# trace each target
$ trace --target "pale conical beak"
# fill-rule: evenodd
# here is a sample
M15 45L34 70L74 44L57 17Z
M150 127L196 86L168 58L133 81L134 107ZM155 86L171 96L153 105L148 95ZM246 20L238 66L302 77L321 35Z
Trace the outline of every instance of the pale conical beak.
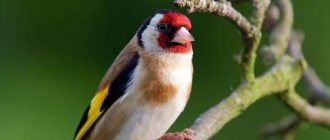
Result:
M171 41L171 42L175 43L184 44L191 41L195 41L193 37L185 27L181 27L176 33L174 37Z

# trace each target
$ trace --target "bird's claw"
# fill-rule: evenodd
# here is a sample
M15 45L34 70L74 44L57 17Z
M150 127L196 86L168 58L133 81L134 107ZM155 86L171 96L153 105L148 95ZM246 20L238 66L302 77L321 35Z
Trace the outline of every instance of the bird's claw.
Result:
M192 140L193 130L189 129L185 129L184 131L175 133L171 133L165 134L157 140Z

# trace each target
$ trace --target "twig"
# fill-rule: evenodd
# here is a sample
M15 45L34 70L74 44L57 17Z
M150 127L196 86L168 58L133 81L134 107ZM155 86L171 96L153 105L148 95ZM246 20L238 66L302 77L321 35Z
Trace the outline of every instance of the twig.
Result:
M280 14L279 9L275 4L271 3L266 12L266 15L264 23L264 28L268 30L268 31L272 31L277 24L278 21L280 17Z
M224 0L220 1L208 0L175 0L174 3L175 4L180 7L187 7L189 13L198 12L205 12L209 13L214 14L221 17L225 17L231 21L237 27L238 27L242 34L249 35L247 36L252 36L252 35L254 28L252 24L239 12L234 8L232 7L230 2Z
M280 134L283 137L288 137L288 134L291 138L293 137L292 133L298 128L301 123L301 119L294 115L292 115L284 118L278 122L267 125L262 129L261 134L264 140L272 136Z
M302 121L300 118L295 115L291 115L283 119L278 122L266 126L262 129L262 133L261 134L264 139L271 137L278 134L282 136L283 138L283 140L293 140L294 138L294 133ZM295 32L293 31L290 38L289 43L288 51L291 56L298 60L304 60L302 54L298 48L300 49L300 47L303 41L303 34L300 32ZM272 8L276 8L276 6L272 6ZM275 20L271 19L269 20L273 21Z
M299 115L299 117L308 121L314 123L330 128L330 110L328 110L321 108L313 106L308 103L293 90L295 89L289 89L286 93L282 94L280 94L282 100L294 111Z
M242 85L237 89L227 98L201 115L194 123L191 129L195 131L192 139L199 140L204 140L208 139L218 132L223 126L231 120L235 118L240 114L253 103L261 98L271 94L280 92L285 90L289 88L289 85L294 84L298 81L302 72L302 67L304 67L302 63L296 61L289 57L284 57L283 59L266 73L262 76L258 78L253 82L248 82Z
M255 26L257 30L260 30L263 24L263 23L265 16L266 10L268 9L270 2L269 0L253 0L253 7L254 7L253 11L252 22L254 26Z
M240 63L244 79L248 81L239 86L231 95L204 113L196 120L191 129L194 130L193 139L198 140L203 140L208 139L218 132L227 123L236 117L253 103L263 97L274 93L278 93L285 103L300 115L299 120L292 119L290 124L285 127L289 127L287 132L294 131L294 129L289 129L296 126L300 119L303 118L312 122L328 126L330 126L328 110L311 106L303 99L294 92L293 88L301 76L307 65L304 59L296 59L285 54L288 44L289 37L292 29L293 15L291 0L276 0L275 3L279 8L281 17L276 25L272 30L270 37L269 44L263 51L264 58L268 63L273 65L265 74L256 79L254 73L254 68L256 56L256 51L261 39L261 29L264 19L266 10L269 4L269 0L253 0L253 14L251 23L242 14L232 7L230 1L236 1L234 0L175 0L174 3L180 7L187 7L189 12L206 12L225 17L231 21L241 32L245 45L243 52L240 56ZM283 133L287 139L293 138L291 133ZM317 115L310 113L320 113L321 117Z
M319 78L315 72L310 66L304 73L303 75L303 79L306 83L309 90L308 94L309 93L311 97L315 98L320 101L327 104L328 105L330 105L330 91L329 87L326 86Z
M271 32L270 34L268 47L264 47L264 48L261 53L263 57L265 63L269 65L274 63L284 55L287 49L288 45L288 43L291 33L293 21L293 15L292 4L290 0L276 0L274 1L280 12L280 18L277 24Z
M252 22L254 30L251 31L252 35L244 35L243 33L243 38L245 45L243 51L240 55L240 63L243 75L243 78L248 81L253 81L255 78L254 67L255 69L255 62L257 54L256 53L258 47L260 43L261 37L261 27L263 23L265 16L266 11L271 1L267 0L253 0L253 11Z
M309 66L303 74L303 79L306 84L308 88L309 92L308 92L310 97L322 102L326 103L326 104L330 105L330 91L329 87L327 87L317 75L313 68ZM304 59L304 56L302 52L301 47L302 41L304 37L303 33L301 31L299 32L296 31L292 33L290 41L288 50L289 54L298 59Z
M321 101L325 103L330 104L330 91L328 87L322 82L311 67L308 67L304 73L303 76L303 80L305 81L307 86L309 90L309 94L310 98L308 102L312 105L314 105L317 101ZM262 134L264 138L267 138L272 136L278 134L282 135L283 137L289 135L291 138L294 137L294 132L303 121L295 115L290 116L286 118L292 118L290 119L284 119L279 122L276 123L271 126L267 126L262 130ZM304 59L304 56L301 50L302 43L304 36L302 32L300 31L293 31L289 42L288 53L292 56L297 59Z
M262 133L263 138L268 138L277 134L279 134L282 136L283 140L293 140L295 135L296 130L299 128L300 124L304 122L304 120L324 126L328 128L330 128L330 110L328 110L313 106L312 105L316 103L314 99L310 97L309 103L307 102L302 98L291 88L286 92L279 94L281 98L292 110L296 112L297 115L292 115L287 117L276 123L271 124L262 129Z
M189 13L196 12L206 12L214 14L218 16L226 17L228 19L240 30L244 41L245 46L240 56L239 63L240 63L244 79L248 81L252 81L255 79L254 68L255 61L256 57L256 51L260 43L261 35L260 29L262 25L265 16L265 12L270 2L269 0L253 0L253 5L254 9L253 12L252 23L249 22L242 14L232 7L230 2L225 0L218 1L210 0L175 0L174 2L177 6L181 7L185 7L189 8Z

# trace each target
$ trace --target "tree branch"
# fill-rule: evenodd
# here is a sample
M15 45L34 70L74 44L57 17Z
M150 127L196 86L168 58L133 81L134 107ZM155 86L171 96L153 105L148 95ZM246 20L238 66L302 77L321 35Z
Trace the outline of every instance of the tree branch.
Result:
M240 63L244 79L248 81L252 81L255 79L254 68L255 61L256 57L256 51L260 43L261 35L260 29L262 25L265 15L266 10L269 5L270 1L268 0L253 0L253 7L254 7L252 20L252 24L239 12L234 8L232 7L230 2L225 0L218 1L210 0L175 0L174 2L177 6L181 7L185 7L189 8L189 13L196 12L206 12L214 14L218 16L226 17L230 21L239 29L242 35L244 42L245 46L240 56L239 63Z
M303 74L303 79L305 82L308 88L309 92L308 92L310 97L322 102L326 103L326 104L330 105L330 88L326 86L323 82L317 75L313 68L309 66ZM301 47L302 41L304 37L303 33L301 32L302 31L298 32L297 31L292 33L290 41L288 50L289 54L298 59L304 59L304 56L302 52Z
M300 117L292 117L288 122L279 125L287 130L282 132L286 139L294 138L292 133L301 121L302 118L322 125L330 126L329 111L324 109L315 107L310 105L303 99L294 92L293 88L296 85L307 65L303 58L298 59L285 54L288 46L289 38L291 34L293 19L293 14L292 5L290 0L275 0L275 13L278 6L280 14L279 20L273 18L268 20L276 23L270 34L269 45L262 50L262 54L265 62L273 66L260 77L255 78L254 70L256 55L256 51L259 45L261 37L261 29L265 17L265 13L270 1L268 0L253 0L253 12L251 22L245 18L242 14L232 7L230 1L235 2L240 2L246 0L175 0L174 3L180 7L187 7L189 13L196 12L206 12L225 17L235 25L240 30L245 46L240 56L239 63L241 66L243 77L246 81L241 85L228 97L201 115L194 123L191 128L194 132L191 137L196 140L202 140L210 138L224 127L224 125L242 113L247 108L256 101L268 95L279 94L283 101L297 113ZM283 130L281 129L273 128L270 132ZM312 113L319 113L320 115Z
M280 18L278 22L272 31L271 31L269 39L269 43L268 47L264 47L261 53L263 57L265 63L269 65L274 63L284 55L287 49L289 40L291 33L293 21L293 15L292 4L290 0L276 0L274 1L279 10L280 14Z
M309 90L309 93L308 91L310 97L309 102L311 105L315 105L316 101L321 101L330 105L330 94L329 89L319 78L311 67L308 67L303 74L303 80L305 81L307 86ZM282 135L284 137L289 135L291 139L294 137L294 133L295 131L303 121L303 120L299 118L295 115L290 116L286 118L291 118L293 119L284 119L270 126L267 126L263 129L262 134L264 138L267 138L272 136L278 134ZM301 46L304 36L302 32L298 31L293 31L291 36L290 39L289 44L288 51L290 55L297 59L304 59L304 56L301 50Z
M244 35L243 33L243 38L245 46L242 53L240 55L240 63L243 75L243 78L248 81L253 81L255 78L254 67L255 69L255 62L257 54L256 53L258 47L260 43L261 37L261 27L263 23L265 16L266 11L271 1L267 0L253 0L253 14L252 19L253 29L255 29L251 31L252 35Z
M227 98L201 115L195 122L191 128L195 132L192 139L200 140L204 140L208 139L218 132L223 126L231 120L235 118L247 108L257 100L273 93L277 93L285 90L289 88L289 85L293 85L299 80L302 70L303 65L299 60L298 62L289 57L284 57L282 60L261 77L256 79L254 82L249 82L242 85L237 89Z
M269 0L253 0L253 9L254 7L253 11L252 22L254 26L255 26L257 30L260 30L263 24L263 23L265 16L266 11L269 6L270 2Z
M328 105L330 105L330 91L329 87L328 87L322 82L313 69L314 68L309 67L304 73L303 75L303 79L306 83L309 90L308 94L309 93L311 97L317 99L317 100L327 104Z
M281 94L281 99L294 111L298 114L300 118L307 120L310 122L322 125L330 128L330 110L328 110L321 108L313 106L309 104L301 97L293 90L295 89L289 89L286 94Z
M231 21L241 32L243 34L247 35L252 36L251 34L254 29L253 25L239 12L234 8L232 7L230 2L226 1L202 0L175 0L174 3L176 5L183 8L183 7L187 7L188 9L188 13L199 12L205 12L213 14L221 17L225 17Z
M293 140L294 136L293 134L298 127L299 127L302 122L301 123L301 119L294 115L292 115L284 118L278 122L267 125L262 129L261 134L264 140L265 139L269 138L272 136L280 134L283 138L285 140L289 140L287 139Z

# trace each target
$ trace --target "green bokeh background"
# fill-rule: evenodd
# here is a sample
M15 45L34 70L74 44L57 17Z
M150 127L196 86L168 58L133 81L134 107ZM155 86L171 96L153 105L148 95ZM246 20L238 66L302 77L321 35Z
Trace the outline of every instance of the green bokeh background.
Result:
M84 109L92 97L101 78L118 53L133 35L145 18L149 16L157 9L176 9L185 12L173 6L171 0L161 1L143 0L135 1L82 0L0 0L0 140L71 140L75 130ZM194 64L195 70L192 96L184 112L171 129L171 131L178 131L191 125L194 120L199 114L231 93L240 84L240 76L239 69L233 60L233 56L239 52L242 45L238 31L227 20L209 14L201 13L195 13L189 16L193 25L192 33L197 41L194 44ZM308 60L325 82L330 84L330 63L326 60L330 60L330 39L329 16L330 10L329 5L330 1L322 0L316 2L293 0L295 15L295 27L304 30L306 37L304 45L304 52ZM276 121L291 112L274 97L267 97L253 105L239 117L226 125L220 133L213 140L239 140L243 139L250 140L260 139L258 133L265 123ZM312 124L306 124L298 131L297 140L330 140L330 131ZM250 2L236 7L245 13L250 13ZM261 74L264 67L258 61L257 73ZM301 84L299 91L305 91Z

